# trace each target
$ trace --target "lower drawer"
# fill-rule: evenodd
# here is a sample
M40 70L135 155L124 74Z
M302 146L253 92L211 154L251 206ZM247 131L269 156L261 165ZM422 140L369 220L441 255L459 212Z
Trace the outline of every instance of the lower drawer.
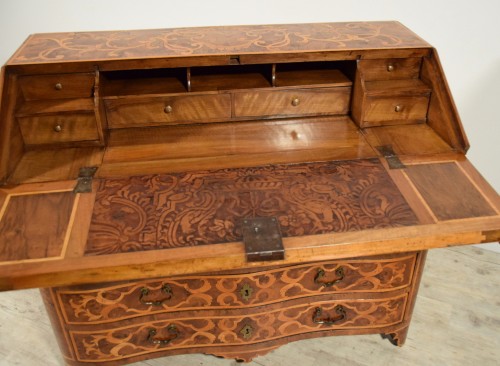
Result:
M68 114L40 115L34 116L18 117L18 121L25 144L29 145L48 144L80 141L93 141L99 139L95 115L92 113L70 113Z
M292 304L283 303L262 307L257 307L250 310L222 310L214 312L177 313L176 318L163 319L149 319L133 325L125 321L112 327L95 327L90 330L73 329L68 332L75 351L77 360L87 362L96 361L101 362L121 360L131 357L170 350L196 348L198 352L210 352L211 348L254 344L262 342L271 342L301 334L307 334L307 337L315 337L314 333L329 331L334 335L336 331L368 332L377 333L382 332L382 328L397 324L403 321L407 301L407 293L386 298L330 301L324 298Z
M234 113L236 117L282 116L321 114L348 114L351 89L350 87L336 87L334 88L300 89L288 90L254 91L256 92L239 92L234 94Z
M426 121L429 100L429 96L404 96L382 97L370 97L366 96L364 116L361 127L365 127L385 125L405 124L416 123L422 123Z

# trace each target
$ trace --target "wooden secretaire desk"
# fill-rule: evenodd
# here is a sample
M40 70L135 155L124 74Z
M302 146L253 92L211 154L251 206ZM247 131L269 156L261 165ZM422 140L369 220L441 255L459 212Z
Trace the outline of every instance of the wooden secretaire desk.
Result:
M248 361L285 343L306 338L335 335L381 333L402 346L409 325L426 253L431 248L500 240L500 198L465 158L468 145L435 49L397 22L249 26L110 32L40 34L31 36L1 70L0 149L0 290L40 287L66 362L71 365L116 365L159 356L199 352Z

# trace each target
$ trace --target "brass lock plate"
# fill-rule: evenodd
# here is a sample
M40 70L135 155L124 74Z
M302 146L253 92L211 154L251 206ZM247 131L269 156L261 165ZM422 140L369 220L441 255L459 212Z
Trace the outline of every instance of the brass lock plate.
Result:
M243 220L242 227L243 241L245 245L246 256L248 262L277 260L284 259L284 250L281 232L278 221L275 217L258 217L254 218L247 218Z

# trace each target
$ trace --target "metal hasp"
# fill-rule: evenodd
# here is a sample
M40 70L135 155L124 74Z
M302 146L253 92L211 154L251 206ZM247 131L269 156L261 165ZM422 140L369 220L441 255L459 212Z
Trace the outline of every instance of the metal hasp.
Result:
M248 262L277 260L284 259L284 250L281 232L278 221L275 217L259 217L255 218L248 218L243 220L242 225L243 242L244 242L247 260Z
M73 193L88 193L92 192L92 180L98 168L96 167L83 167L79 169L79 174L77 178L77 183L74 189L73 188Z
M377 150L381 153L386 160L388 164L390 169L402 169L406 167L400 160L393 150L392 145L385 145L381 146L376 146Z

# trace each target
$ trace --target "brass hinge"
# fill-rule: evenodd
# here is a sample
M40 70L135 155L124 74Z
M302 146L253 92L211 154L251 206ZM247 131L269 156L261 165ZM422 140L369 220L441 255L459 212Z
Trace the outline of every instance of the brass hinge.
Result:
M77 183L74 189L73 188L73 193L88 193L92 192L92 180L98 168L96 167L83 167L79 169L79 174L77 178Z
M384 145L382 146L378 146L376 147L377 149L382 155L386 160L388 164L390 169L402 169L406 167L400 160L398 156L395 153L392 147L392 145Z
M242 227L243 241L245 245L246 256L248 262L257 261L267 261L284 259L284 250L281 232L278 221L275 217L258 217L256 218L247 218L243 220Z

